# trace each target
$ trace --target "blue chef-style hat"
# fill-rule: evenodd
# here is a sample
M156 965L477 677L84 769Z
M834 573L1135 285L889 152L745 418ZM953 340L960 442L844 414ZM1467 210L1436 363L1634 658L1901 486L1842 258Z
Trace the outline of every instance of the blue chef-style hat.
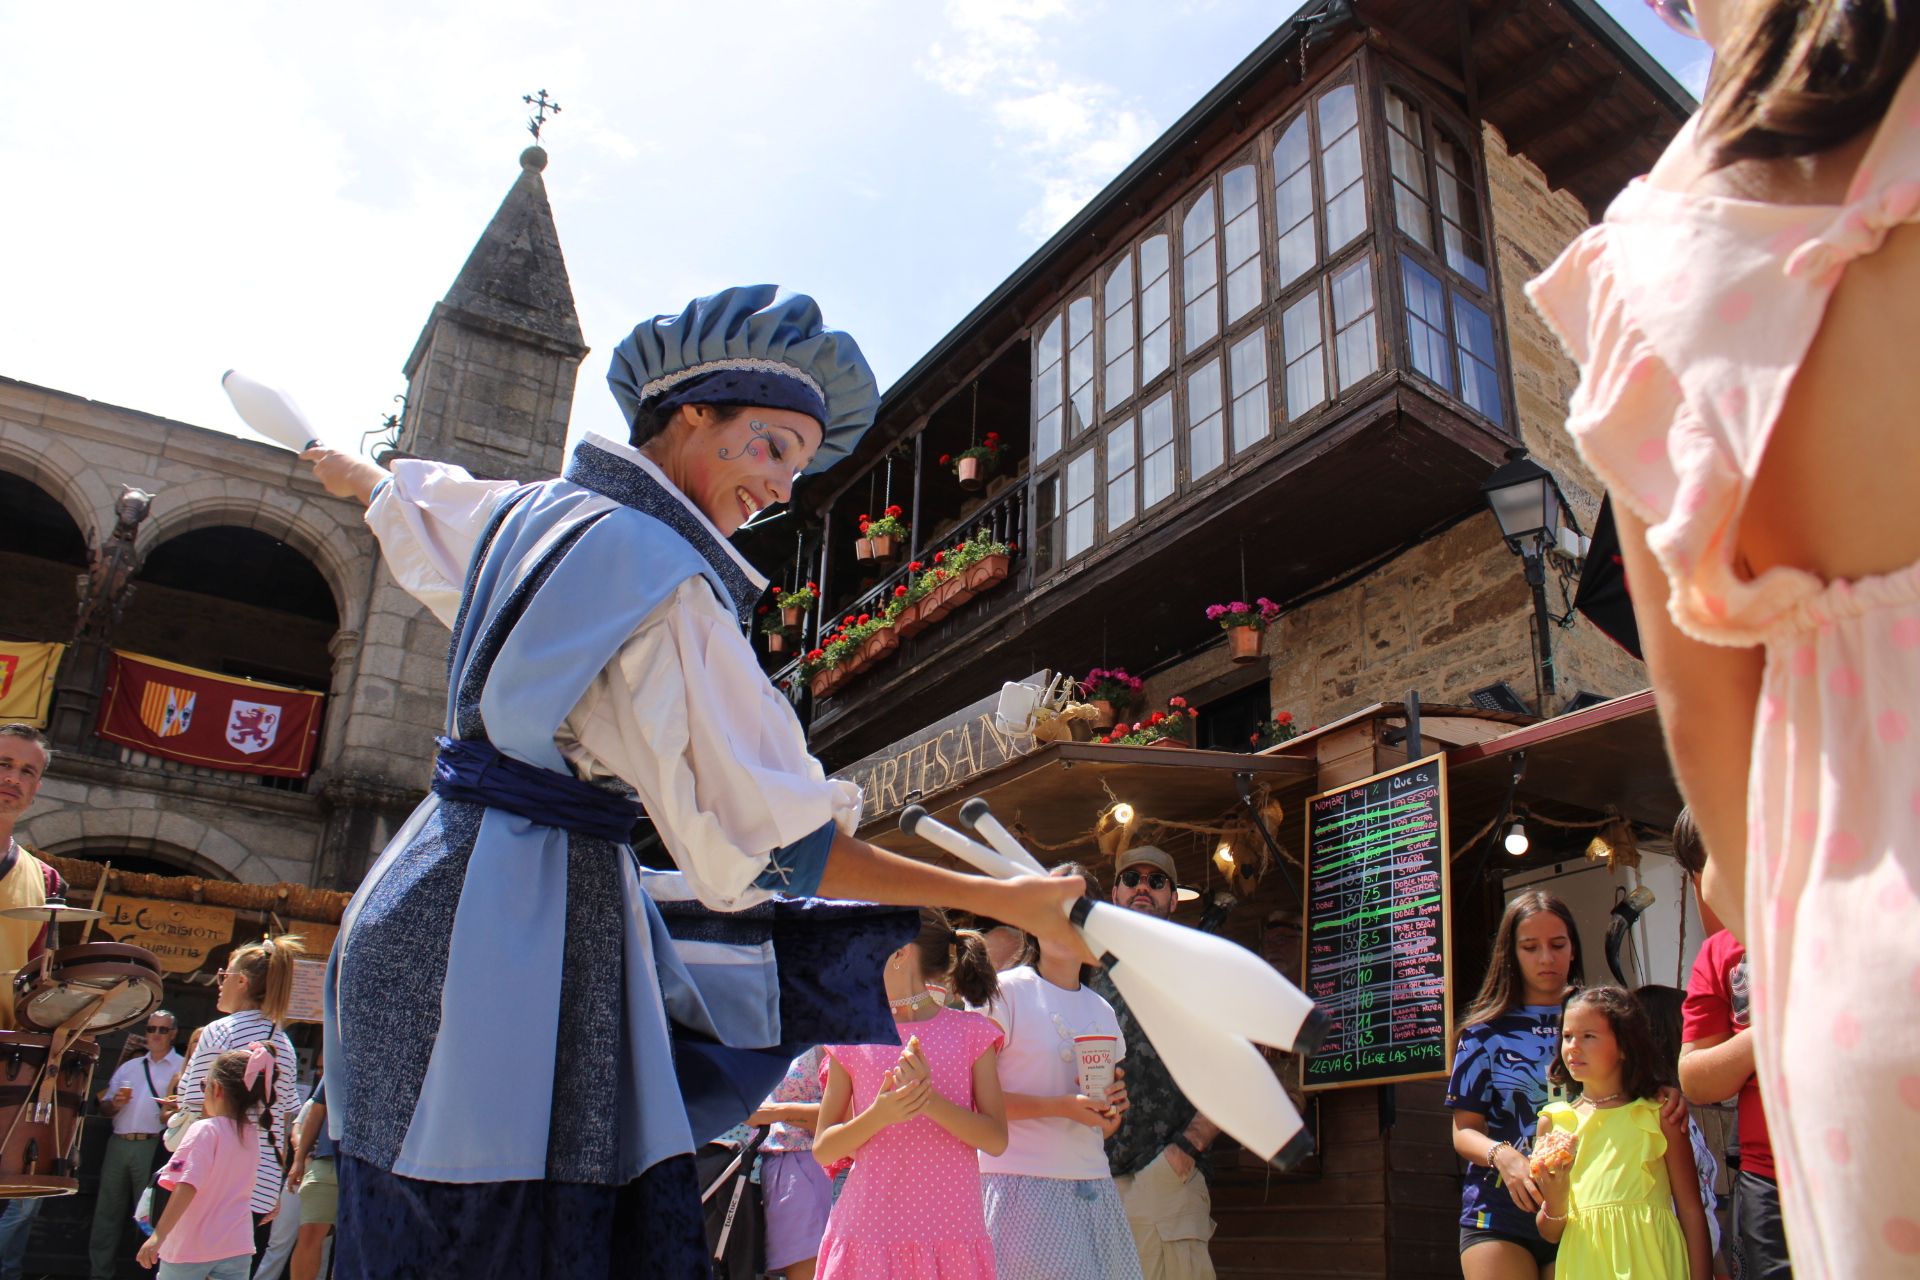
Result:
M780 295L776 285L734 287L693 301L678 316L658 316L638 326L615 350L607 379L630 427L642 412L692 403L747 404L805 412L823 424L823 442L806 472L817 475L849 455L874 419L879 398L875 378L853 337L825 327L817 304L805 294Z

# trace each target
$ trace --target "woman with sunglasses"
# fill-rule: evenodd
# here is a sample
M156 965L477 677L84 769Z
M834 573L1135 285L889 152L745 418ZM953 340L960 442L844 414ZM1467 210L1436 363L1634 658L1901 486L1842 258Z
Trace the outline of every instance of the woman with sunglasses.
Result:
M267 1247L267 1227L279 1208L283 1177L281 1155L291 1140L291 1119L299 1103L295 1085L298 1061L284 1027L292 990L294 961L305 954L298 936L280 934L235 949L218 975L217 1008L225 1015L203 1027L179 1084L180 1106L192 1115L207 1115L203 1094L206 1075L222 1053L258 1042L269 1047L275 1059L273 1087L267 1108L255 1130L260 1150L250 1208L256 1223L256 1253Z
M1912 1274L1920 1258L1920 1213L1909 1190L1920 1173L1920 1025L1885 1010L1920 993L1920 841L1920 722L1920 506L1911 497L1920 468L1920 363L1911 356L1920 303L1920 7L1909 0L1660 0L1655 9L1715 45L1716 60L1702 108L1658 162L1528 290L1583 369L1567 425L1613 497L1635 612L1675 771L1710 852L1702 889L1749 947L1757 1075L1767 1101L1794 1271L1804 1277Z

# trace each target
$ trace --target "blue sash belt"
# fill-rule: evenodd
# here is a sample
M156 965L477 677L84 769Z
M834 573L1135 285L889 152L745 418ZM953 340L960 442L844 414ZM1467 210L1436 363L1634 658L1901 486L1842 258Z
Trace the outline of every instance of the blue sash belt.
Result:
M635 822L646 815L643 807L632 800L574 777L507 757L489 742L441 737L430 790L444 799L468 802L507 812L540 824L621 844L629 843Z

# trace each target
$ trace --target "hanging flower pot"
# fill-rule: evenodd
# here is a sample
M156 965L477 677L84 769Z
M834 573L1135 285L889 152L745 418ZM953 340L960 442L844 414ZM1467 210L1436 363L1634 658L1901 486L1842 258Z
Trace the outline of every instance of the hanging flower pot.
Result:
M1007 578L1009 571L1010 557L1004 554L992 554L966 567L965 580L970 591L976 594L992 587Z
M789 628L798 628L803 624L805 610L800 607L781 607L782 626Z
M871 541L863 536L856 539L854 543L856 558L861 561L867 561L873 559L873 547Z
M776 655L786 652L787 648L787 637L782 631L771 631L766 633L767 649L769 654Z
M961 457L956 464L956 474L962 488L970 490L978 489L982 483L982 460L974 457Z
M877 561L891 560L901 552L901 541L895 534L871 536L867 541L871 551L871 558Z
M1102 731L1111 729L1115 723L1117 718L1116 709L1111 701L1104 699L1095 699L1089 704L1094 708L1095 716L1092 728Z
M1258 661L1261 657L1264 628L1250 625L1228 628L1226 632L1228 638L1231 659L1236 663L1244 664Z

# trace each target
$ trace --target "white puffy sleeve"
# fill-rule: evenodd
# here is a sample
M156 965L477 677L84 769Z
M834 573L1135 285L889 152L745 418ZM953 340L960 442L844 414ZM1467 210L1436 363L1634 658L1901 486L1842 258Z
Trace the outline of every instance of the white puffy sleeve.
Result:
M429 608L450 629L456 618L471 556L501 495L517 485L511 480L478 480L457 466L418 459L396 460L391 478L379 484L365 518L380 542L385 561L399 585Z
M588 775L613 775L633 785L692 892L708 907L733 911L764 900L772 890L754 883L769 871L769 855L816 833L830 821L849 834L858 825L862 794L854 784L830 780L806 748L804 733L790 705L761 671L739 625L703 577L692 577L645 619L571 713L557 741L569 760Z

